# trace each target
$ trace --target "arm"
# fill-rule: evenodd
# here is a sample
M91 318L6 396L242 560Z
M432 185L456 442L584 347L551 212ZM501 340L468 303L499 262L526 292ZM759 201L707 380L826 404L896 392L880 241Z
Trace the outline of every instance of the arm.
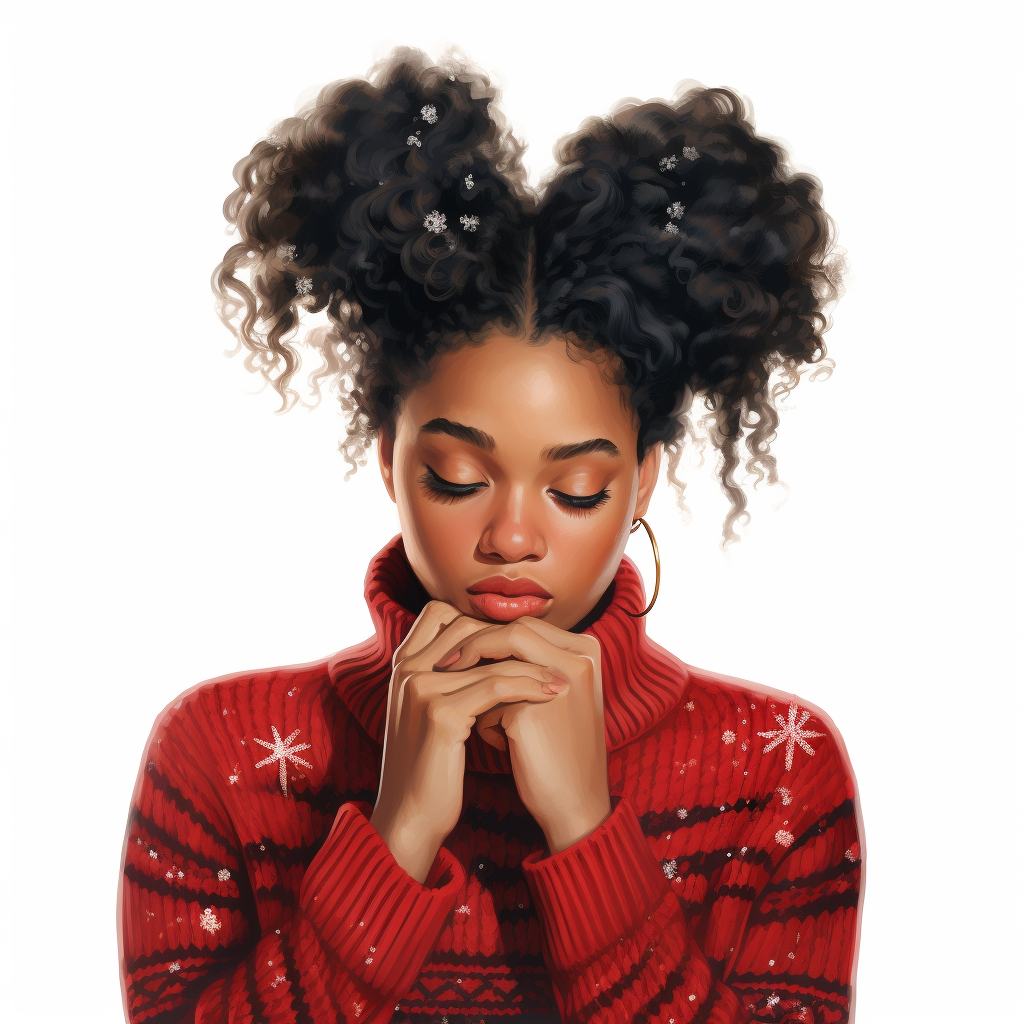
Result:
M396 999L408 990L452 907L463 880L462 867L442 848L423 885L400 867L357 804L343 804L327 839L305 873L296 905L262 927L240 842L195 750L172 717L155 735L137 787L130 817L120 892L120 935L126 1019L133 1024L144 1021L233 1024L256 1019L267 1022L385 1021L393 1014Z
M713 996L711 970L700 951L693 944L676 896L660 864L652 852L629 800L618 798L610 817L581 842L548 858L537 852L524 859L523 869L541 920L544 955L552 976L558 1006L563 1022L617 1022L639 1020L690 1021ZM745 1020L740 1016L714 1017L720 1021Z
M759 1021L777 1024L836 1024L850 1020L849 998L856 941L860 867L855 797L832 791L828 800L810 809L791 841L767 814L760 825L761 843L741 848L709 877L712 906L699 946L683 913L684 906L645 837L629 801L619 799L610 818L582 841L552 857L533 853L522 865L541 919L545 957L551 971L560 1012L564 1022L673 1021L678 1024L695 1020L724 1024Z

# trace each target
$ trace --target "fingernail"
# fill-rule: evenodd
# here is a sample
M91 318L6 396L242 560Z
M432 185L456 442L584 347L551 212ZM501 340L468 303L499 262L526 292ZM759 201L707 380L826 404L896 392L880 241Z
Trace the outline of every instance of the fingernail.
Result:
M544 684L542 688L544 692L555 694L563 692L569 686L569 682L559 681L552 681Z

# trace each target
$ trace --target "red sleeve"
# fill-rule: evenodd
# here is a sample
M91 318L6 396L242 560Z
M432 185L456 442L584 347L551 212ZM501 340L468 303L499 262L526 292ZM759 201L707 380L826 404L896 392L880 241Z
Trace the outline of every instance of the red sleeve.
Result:
M464 884L464 871L451 853L442 847L427 879L422 885L401 868L357 804L344 804L326 841L313 859L303 879L298 904L287 917L262 931L255 910L255 897L239 843L214 789L186 745L176 744L173 730L157 732L133 800L120 892L122 964L126 1016L129 1022L232 1024L257 1020L272 1024L291 1022L386 1021L393 1015L397 999L410 988Z
M628 800L619 798L609 819L582 841L550 858L536 852L524 859L523 869L541 920L543 947L563 1022L614 1024L635 1019L684 1024L696 1019L709 1024L747 1024L758 1020L778 1024L839 1024L848 1020L851 973L856 949L860 856L853 777L832 772L820 800L789 820L793 831L780 829L770 813L760 818L749 846L715 851L727 864L709 879L716 895L698 946L684 917L685 895L674 891L665 868L655 855Z
M541 920L544 955L550 969L560 1013L564 1022L622 1022L641 1014L647 1019L689 1021L708 998L712 975L703 957L693 948L679 904L661 865L652 852L629 800L615 799L612 814L599 828L575 845L549 858L537 852L524 859L523 868Z

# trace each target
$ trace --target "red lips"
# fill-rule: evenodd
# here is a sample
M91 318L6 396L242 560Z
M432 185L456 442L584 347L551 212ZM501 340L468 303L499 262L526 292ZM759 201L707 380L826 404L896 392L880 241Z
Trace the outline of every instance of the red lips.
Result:
M535 582L525 578L510 578L502 576L491 576L467 588L467 592L471 594L494 593L511 597L528 596L533 596L550 600L553 596Z

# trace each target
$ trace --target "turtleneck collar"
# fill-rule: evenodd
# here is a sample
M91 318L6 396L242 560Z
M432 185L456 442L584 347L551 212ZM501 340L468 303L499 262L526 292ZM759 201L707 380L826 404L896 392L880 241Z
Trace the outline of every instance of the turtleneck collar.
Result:
M596 636L602 647L602 680L605 714L606 738L609 751L619 748L650 728L677 705L689 679L687 666L647 637L644 619L631 617L626 610L640 611L646 604L641 576L632 562L624 556L611 585L590 615L572 630ZM365 578L364 591L375 629L375 636L354 648L343 650L329 660L329 671L336 693L372 740L383 745L387 698L394 652L403 641L429 597L415 575L407 559L402 538L398 534L372 559ZM474 730L467 744L467 770L511 773L509 755L488 745Z

